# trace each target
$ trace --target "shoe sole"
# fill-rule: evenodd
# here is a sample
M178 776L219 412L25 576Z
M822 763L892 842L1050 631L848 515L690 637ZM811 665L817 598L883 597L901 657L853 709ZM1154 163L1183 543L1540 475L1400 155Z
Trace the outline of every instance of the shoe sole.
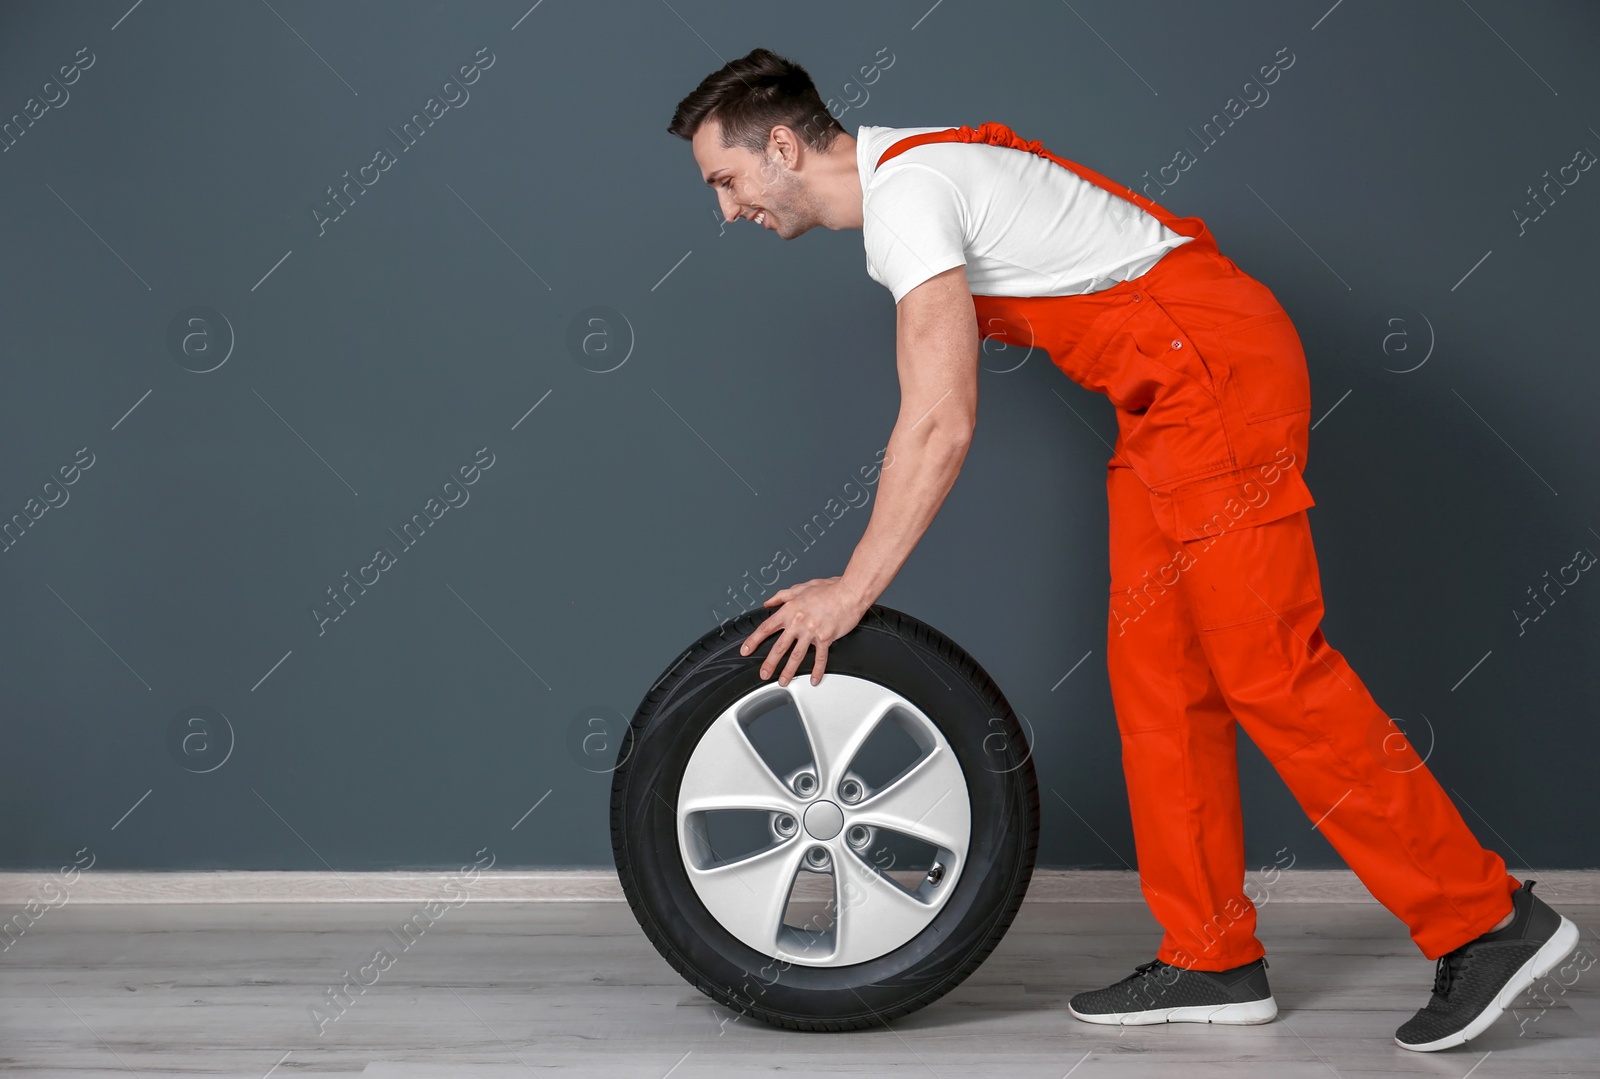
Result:
M1487 1029L1523 991L1547 974L1576 949L1580 935L1576 925L1563 915L1559 925L1546 943L1516 971L1501 990L1476 1017L1458 1032L1430 1042L1409 1044L1395 1037L1395 1043L1405 1049L1421 1052L1431 1052L1449 1048L1465 1043Z
M1261 1000L1210 1006L1193 1006L1132 1012L1087 1014L1078 1012L1069 1003L1068 1012L1081 1021L1105 1025L1150 1025L1172 1022L1188 1022L1245 1025L1261 1024L1272 1021L1278 1015L1275 1000L1270 996Z

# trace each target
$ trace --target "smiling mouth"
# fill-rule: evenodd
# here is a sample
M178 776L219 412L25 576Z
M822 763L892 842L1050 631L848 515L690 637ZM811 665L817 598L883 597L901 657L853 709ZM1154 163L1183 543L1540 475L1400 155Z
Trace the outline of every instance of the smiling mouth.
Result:
M753 222L763 227L767 227L766 222L767 211L764 209L757 212L752 218Z

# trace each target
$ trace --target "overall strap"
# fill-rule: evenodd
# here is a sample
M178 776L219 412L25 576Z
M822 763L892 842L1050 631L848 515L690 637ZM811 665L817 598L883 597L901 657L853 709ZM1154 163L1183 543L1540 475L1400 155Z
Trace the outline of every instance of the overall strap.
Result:
M1131 201L1140 209L1152 215L1166 227L1181 235L1199 237L1206 227L1197 217L1181 218L1125 185L1117 183L1094 171L1044 149L1038 140L1026 141L1005 125L995 122L986 122L976 128L965 126L909 136L895 142L878 158L877 167L894 157L917 146L943 142L982 143L1013 148L1033 153L1068 169L1083 179L1118 197Z

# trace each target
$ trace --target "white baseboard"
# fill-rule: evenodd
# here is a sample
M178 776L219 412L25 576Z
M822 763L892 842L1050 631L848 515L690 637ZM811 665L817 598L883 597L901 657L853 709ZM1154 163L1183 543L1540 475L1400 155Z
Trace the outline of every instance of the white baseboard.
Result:
M88 870L69 886L54 872L0 872L0 914L31 902L60 906L63 891L68 902L90 904L259 903L416 903L466 894L475 900L491 902L622 902L624 897L612 870L486 871L467 883L458 872L285 872L271 871L117 872ZM1082 870L1037 870L1026 900L1031 903L1096 902L1143 902L1136 874L1130 871ZM1271 902L1374 903L1361 882L1349 870L1286 870L1269 882L1252 876L1248 895L1265 892ZM1537 879L1539 894L1554 904L1600 904L1600 870L1553 870L1516 873L1520 879Z

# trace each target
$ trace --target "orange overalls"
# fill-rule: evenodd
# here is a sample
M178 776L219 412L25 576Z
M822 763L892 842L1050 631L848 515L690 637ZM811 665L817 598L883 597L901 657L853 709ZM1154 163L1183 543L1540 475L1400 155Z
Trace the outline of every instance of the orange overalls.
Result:
M974 296L980 335L1027 347L1038 346L1074 381L1111 398L1120 430L1108 467L1111 599L1106 660L1119 730L1143 895L1165 931L1158 959L1198 970L1227 970L1265 954L1255 935L1256 908L1247 894L1235 740L1236 720L1274 766L1306 814L1379 902L1404 922L1424 956L1432 960L1489 929L1511 909L1509 894L1519 886L1500 856L1480 845L1443 789L1319 627L1324 608L1306 508L1315 504L1301 477L1307 451L1310 390L1304 351L1290 319L1271 291L1222 255L1199 217L1179 218L1142 196L993 122L906 137L881 155L879 165L915 145L949 141L986 143L1036 153L1138 207L1190 241L1167 252L1145 275L1083 295L1026 298Z

